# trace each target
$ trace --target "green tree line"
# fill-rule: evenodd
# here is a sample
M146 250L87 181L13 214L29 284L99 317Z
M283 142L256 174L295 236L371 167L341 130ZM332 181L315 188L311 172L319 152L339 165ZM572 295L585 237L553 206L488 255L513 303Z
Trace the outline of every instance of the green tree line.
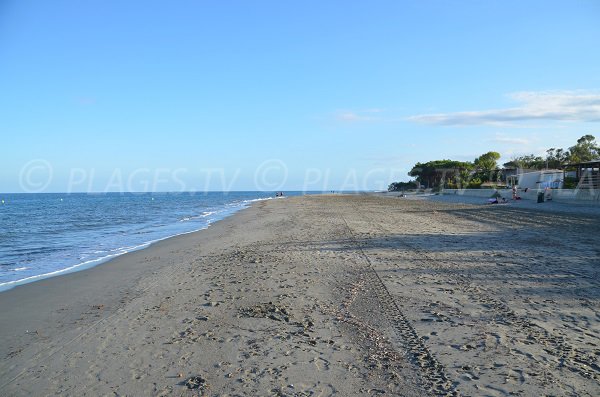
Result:
M414 189L420 186L427 188L477 188L486 182L492 182L501 183L503 174L497 163L501 156L499 152L491 151L481 155L472 161L465 162L452 160L434 160L423 163L417 162L407 174L415 179L408 182L393 182L388 186L388 191L400 191ZM578 139L576 144L567 149L557 148L551 148L546 151L545 157L537 156L533 154L516 157L503 164L504 169L527 169L532 170L569 168L567 165L594 160L600 158L600 149L593 135L586 135Z

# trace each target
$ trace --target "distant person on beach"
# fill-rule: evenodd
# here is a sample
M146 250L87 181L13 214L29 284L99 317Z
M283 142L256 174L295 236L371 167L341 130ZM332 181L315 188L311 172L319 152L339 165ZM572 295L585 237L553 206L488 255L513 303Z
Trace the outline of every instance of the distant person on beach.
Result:
M506 204L507 202L506 198L500 196L496 196L498 197L495 197L488 199L488 203L491 204Z
M515 200L521 200L521 198L518 193L518 189L516 185L512 187L512 199Z

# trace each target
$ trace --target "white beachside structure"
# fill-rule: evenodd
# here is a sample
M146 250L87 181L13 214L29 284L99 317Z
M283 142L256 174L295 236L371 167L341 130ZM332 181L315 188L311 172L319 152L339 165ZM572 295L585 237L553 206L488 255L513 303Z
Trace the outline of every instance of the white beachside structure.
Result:
M518 173L507 178L510 186L517 185L522 190L528 189L529 190L543 190L547 188L558 189L562 188L564 179L564 174L563 170L552 169L548 170L543 170Z

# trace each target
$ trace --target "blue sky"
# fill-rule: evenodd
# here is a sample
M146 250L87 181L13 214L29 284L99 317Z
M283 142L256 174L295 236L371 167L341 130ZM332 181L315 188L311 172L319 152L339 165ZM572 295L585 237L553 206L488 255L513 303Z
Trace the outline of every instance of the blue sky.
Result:
M213 190L307 190L380 189L393 180L408 180L406 174L415 162L444 158L470 160L491 149L502 153L504 162L517 154L540 153L551 147L569 147L582 135L591 133L600 138L600 50L600 1L305 1L296 3L277 1L5 1L0 2L0 191Z

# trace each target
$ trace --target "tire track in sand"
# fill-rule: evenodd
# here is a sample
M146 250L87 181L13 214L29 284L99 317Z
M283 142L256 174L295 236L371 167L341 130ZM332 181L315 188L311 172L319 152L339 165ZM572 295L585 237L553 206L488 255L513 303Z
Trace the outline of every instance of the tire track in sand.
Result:
M438 396L447 396L458 397L459 393L456 389L456 383L450 380L443 366L431 353L401 310L376 271L370 259L358 241L344 216L340 214L341 218L346 226L350 239L366 263L368 269L364 276L369 290L374 292L376 297L380 303L384 315L392 325L400 344L404 348L411 363L417 368L422 379L431 392Z
M564 337L555 334L541 327L518 314L505 303L486 293L475 284L470 274L464 273L452 273L445 271L444 276L451 281L466 294L472 297L478 302L486 305L494 314L495 321L506 323L510 324L515 330L526 336L526 340L535 342L541 345L542 350L557 358L559 367L565 367L570 371L576 373L585 378L592 379L600 384L600 368L595 357L580 350L566 341ZM405 241L401 243L409 250L417 253L430 268L440 270L447 270L448 265L454 269L460 269L460 265L453 261L445 261L445 265L440 265L437 259L428 252ZM511 227L515 227L514 223L505 222L505 215L496 212L478 216L458 211L458 215L477 222L501 224ZM371 224L385 235L392 232L380 225Z

